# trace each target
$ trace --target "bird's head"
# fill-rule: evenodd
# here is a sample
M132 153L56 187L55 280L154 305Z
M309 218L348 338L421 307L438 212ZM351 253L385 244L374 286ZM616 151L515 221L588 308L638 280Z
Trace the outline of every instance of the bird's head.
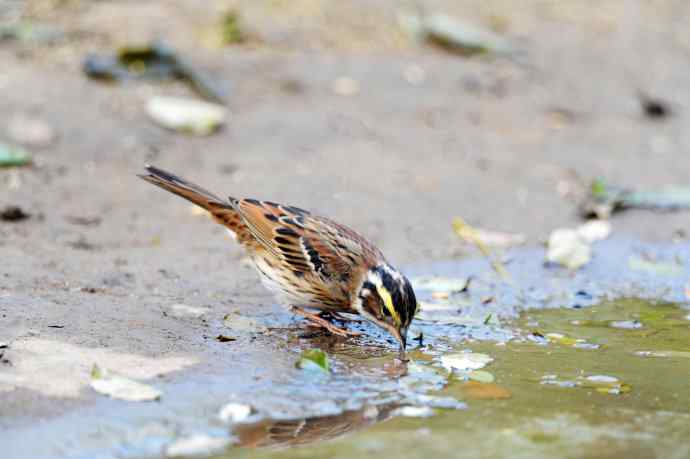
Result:
M414 291L408 279L388 264L380 264L369 269L363 278L354 303L355 309L365 318L391 333L400 344L401 354L405 350L407 338L407 332L417 310L417 302Z

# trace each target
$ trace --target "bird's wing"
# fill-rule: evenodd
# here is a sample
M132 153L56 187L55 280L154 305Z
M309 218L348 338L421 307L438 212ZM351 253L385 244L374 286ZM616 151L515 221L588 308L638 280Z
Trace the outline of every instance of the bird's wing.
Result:
M252 199L231 200L232 205L237 209L249 231L264 247L270 253L298 278L306 278L323 284L330 289L334 283L349 286L356 270L369 267L383 260L383 256L379 250L360 235L351 229L324 217L316 216L305 210L268 201L260 201Z

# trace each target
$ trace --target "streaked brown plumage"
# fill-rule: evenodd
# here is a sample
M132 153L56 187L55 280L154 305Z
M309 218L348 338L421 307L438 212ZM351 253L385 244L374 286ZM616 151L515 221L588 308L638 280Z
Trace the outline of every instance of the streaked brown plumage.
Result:
M404 350L407 330L417 308L416 298L408 280L388 264L380 250L350 228L297 207L252 199L221 198L195 184L153 166L146 166L147 174L139 176L145 180L182 197L209 211L215 220L226 227L247 251L267 288L277 294L298 313L337 334L356 334L340 329L319 317L304 311L303 307L334 313L342 312L361 315L393 334Z

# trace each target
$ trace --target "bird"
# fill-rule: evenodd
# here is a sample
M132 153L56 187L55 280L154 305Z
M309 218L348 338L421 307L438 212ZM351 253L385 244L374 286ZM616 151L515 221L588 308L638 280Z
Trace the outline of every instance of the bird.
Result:
M400 360L405 360L408 330L419 307L414 290L409 280L389 263L378 248L354 230L329 218L314 214L298 207L249 198L222 198L187 180L152 165L146 165L144 174L137 175L146 181L183 198L208 211L215 221L227 228L231 235L246 251L266 288L277 296L293 313L303 316L312 324L340 336L356 336L362 334L335 325L330 319L344 319L341 313L359 315L392 335L399 345Z

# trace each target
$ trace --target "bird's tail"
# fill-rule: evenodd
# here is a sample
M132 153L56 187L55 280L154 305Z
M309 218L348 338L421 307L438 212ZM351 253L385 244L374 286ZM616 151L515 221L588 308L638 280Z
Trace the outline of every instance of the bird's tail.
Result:
M186 199L210 212L216 221L225 226L238 236L245 232L243 222L236 210L234 209L229 200L225 200L195 184L166 171L150 165L145 165L146 173L137 175L144 180Z
M225 205L229 206L229 203L210 192L193 183L166 171L150 165L145 166L147 174L139 174L138 176L146 181L184 198L205 209L211 211L213 206L221 205Z

